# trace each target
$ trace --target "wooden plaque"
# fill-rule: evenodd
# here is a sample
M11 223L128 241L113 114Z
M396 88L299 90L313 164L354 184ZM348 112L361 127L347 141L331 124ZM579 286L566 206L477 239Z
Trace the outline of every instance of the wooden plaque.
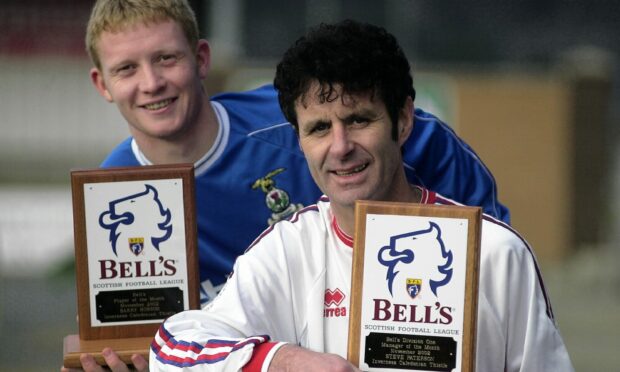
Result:
M68 335L64 341L64 362L66 367L80 367L79 354L86 352L93 354L98 362L104 364L100 351L106 346L113 348L125 362L130 363L131 354L138 353L147 357L150 343L163 319L181 311L199 308L197 237L195 216L194 169L192 164L181 164L71 171L74 220L75 258L79 335Z
M422 370L427 371L475 371L477 301L482 209L475 207L447 206L366 201L357 201L356 206L348 353L349 361L364 371Z

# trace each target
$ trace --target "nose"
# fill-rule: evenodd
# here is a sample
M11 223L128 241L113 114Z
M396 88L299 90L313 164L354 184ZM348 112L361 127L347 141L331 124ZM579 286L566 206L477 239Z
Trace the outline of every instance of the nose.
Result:
M345 125L341 124L333 124L331 133L332 137L332 141L330 147L330 153L334 156L338 158L344 158L352 152L354 148L354 144L351 140L350 135Z
M144 93L153 94L157 93L162 90L165 85L165 81L156 68L152 66L144 66L142 70L142 74L140 84L140 88Z

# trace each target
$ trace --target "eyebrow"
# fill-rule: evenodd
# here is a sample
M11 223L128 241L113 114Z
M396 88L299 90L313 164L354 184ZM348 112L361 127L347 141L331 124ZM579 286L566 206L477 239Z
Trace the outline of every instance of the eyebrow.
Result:
M343 117L337 117L344 122L350 122L358 118L366 118L376 120L382 116L375 109L369 108L364 107L359 109L354 110Z
M165 46L160 46L159 48L149 53L149 58L152 59L158 56L165 55L173 55L178 56L183 59L187 54L180 48L171 47ZM121 67L128 64L138 64L139 58L134 58L130 57L119 61L115 63L110 65L109 72L112 73L117 70Z
M331 120L327 119L321 119L312 120L304 123L299 123L299 129L305 133L307 133L314 128L319 125L329 125L331 124Z
M113 74L115 72L120 68L128 64L132 64L135 62L131 62L133 61L126 59L128 60L123 60L113 64L108 67L108 71Z

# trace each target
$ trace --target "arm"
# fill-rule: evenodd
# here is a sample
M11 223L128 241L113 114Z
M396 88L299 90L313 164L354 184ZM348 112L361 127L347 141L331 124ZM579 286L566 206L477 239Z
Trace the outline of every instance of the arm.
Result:
M203 310L186 311L172 316L163 323L153 341L150 353L150 371L168 370L172 367L183 367L193 371L214 371L239 370L253 359L256 364L261 365L268 362L272 354L270 349L276 349L282 344L269 341L272 330L261 327L252 319L262 313L267 316L261 309L265 309L261 301L247 296L243 293L243 289L256 293L253 284L245 286L243 278L244 266L242 257L235 265L235 273L229 280L219 296Z
M481 290L478 321L479 320L477 365L484 370L486 366L502 366L507 372L528 371L573 371L569 356L556 324L551 306L534 256L531 249L521 237L495 223L491 224L485 222L483 229L483 249L487 251L481 258L480 286ZM491 360L500 356L496 361ZM488 245L490 239L492 246Z
M162 330L159 331L151 350L151 367L151 371L167 370L170 366L184 367L192 371L216 371L241 370L245 372L262 371L266 365L269 372L311 372L315 371L352 372L361 371L339 355L316 352L291 344L269 342L266 338L258 337L234 340L228 345L214 344L215 340L206 342L206 349L212 344L213 349L218 348L217 352L204 352L205 348L201 347L199 342L191 345L181 340L180 345L182 349L190 348L198 355L180 355L176 351L171 349L169 345L180 342L167 338L165 346L154 346L162 343ZM171 350L162 353L164 347ZM254 344L253 348L246 345ZM159 351L155 350L159 347Z
M414 115L414 125L412 134L403 147L405 168L409 181L434 191L465 205L482 206L484 212L508 223L511 221L508 209L499 202L497 196L497 186L490 171L470 146L457 136L451 128L434 116L416 108Z
M293 345L287 344L280 348L275 354L269 367L268 372L306 372L323 371L346 372L355 372L360 370L340 356L333 354L328 354L315 352Z
M263 364L268 363L274 352L284 344L271 342L268 336L246 336L236 331L232 325L225 331L227 327L217 323L216 319L208 316L205 311L186 311L178 314L168 319L160 328L151 346L150 357L150 371L156 371L177 370L179 368L194 371L236 371L242 368L256 366L258 371Z
M202 310L186 311L172 316L162 324L151 346L150 359L151 371L169 370L173 367L183 367L193 371L218 371L246 369L269 364L274 352L286 342L298 343L297 336L299 332L296 326L297 313L294 309L293 300L292 278L288 268L289 262L282 242L274 232L264 238L261 242L237 259L234 268L234 273L216 299Z

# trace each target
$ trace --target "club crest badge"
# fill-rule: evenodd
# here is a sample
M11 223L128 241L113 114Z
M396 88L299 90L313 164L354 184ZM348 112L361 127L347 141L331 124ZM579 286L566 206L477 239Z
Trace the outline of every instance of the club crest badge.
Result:
M285 168L278 168L268 173L266 176L256 179L252 186L252 189L256 189L260 188L265 194L265 201L266 205L272 212L271 216L268 220L269 225L272 225L279 221L284 219L291 215L295 212L303 208L303 205L299 203L297 204L291 203L289 195L285 190L277 188L273 177L285 171Z
M137 256L141 254L143 252L144 248L144 238L140 237L136 238L130 238L128 239L129 245L130 252Z
M422 287L422 280L420 279L407 278L406 281L406 288L407 292L412 299L416 298L420 292Z

